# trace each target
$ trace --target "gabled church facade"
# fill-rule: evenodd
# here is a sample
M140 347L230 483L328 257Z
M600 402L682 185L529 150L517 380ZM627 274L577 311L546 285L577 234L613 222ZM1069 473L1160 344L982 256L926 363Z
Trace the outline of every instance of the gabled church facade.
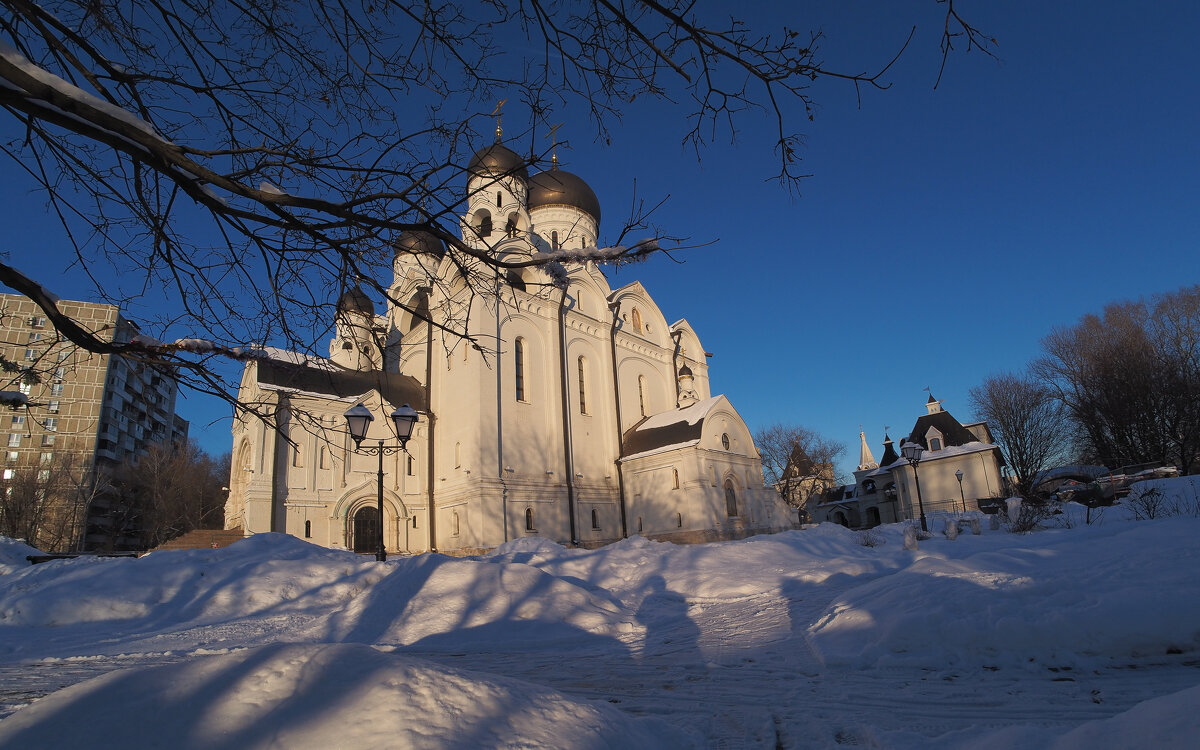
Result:
M580 177L556 168L529 176L521 158L498 141L477 153L468 167L466 212L460 221L464 243L507 260L532 259L535 253L558 254L566 274L565 288L535 266L509 271L488 294L475 294L434 236L408 233L398 239L389 297L405 302L381 310L358 288L341 295L328 360L279 351L246 365L239 398L276 417L277 428L252 415L237 418L233 430L233 462L226 525L249 533L286 532L328 547L374 551L378 457L356 454L341 414L361 401L376 417L364 445L394 444L387 414L407 402L421 415L406 452L385 457L383 529L388 552L478 551L529 535L590 547L637 534L670 541L709 541L793 527L795 515L763 481L762 467L749 430L727 398L711 394L705 350L687 320L668 321L638 281L613 290L594 262L570 262L570 250L596 247L601 215L599 199ZM483 351L429 323L467 321L467 334L483 344Z

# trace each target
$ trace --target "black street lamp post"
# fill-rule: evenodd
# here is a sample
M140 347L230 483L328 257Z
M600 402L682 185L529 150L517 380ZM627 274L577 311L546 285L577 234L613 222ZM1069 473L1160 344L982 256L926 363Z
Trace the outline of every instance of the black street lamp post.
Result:
M924 449L918 444L909 440L903 444L901 448L902 455L914 469L914 477L916 486L922 531L928 532L926 516L924 511L919 478L918 465L921 459Z
M954 472L960 488L960 498L962 502L963 513L965 514L967 510L962 484L964 475L961 469Z
M355 452L378 456L377 489L377 524L376 557L378 561L386 561L384 530L383 497L384 479L383 456L405 451L406 444L418 419L418 413L407 404L398 408L390 414L400 446L385 446L383 438L378 441L378 446L362 448L361 443L365 438L370 424L374 419L369 410L360 402L346 412L344 416L347 422L350 434L355 444Z

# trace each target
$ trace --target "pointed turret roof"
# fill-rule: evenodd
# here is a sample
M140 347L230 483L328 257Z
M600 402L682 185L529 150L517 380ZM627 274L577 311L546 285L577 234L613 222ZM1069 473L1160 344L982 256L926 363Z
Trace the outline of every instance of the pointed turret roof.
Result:
M878 468L879 464L875 460L869 448L866 440L865 433L860 426L860 459L858 469L860 471L868 470Z
M890 466L900 459L900 457L895 450L892 442L889 436L885 432L884 451L882 459L882 466Z

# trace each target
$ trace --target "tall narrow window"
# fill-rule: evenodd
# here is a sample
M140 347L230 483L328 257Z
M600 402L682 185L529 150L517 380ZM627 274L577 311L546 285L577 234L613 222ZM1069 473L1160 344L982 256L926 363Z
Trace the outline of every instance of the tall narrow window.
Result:
M515 387L516 399L519 401L525 401L525 383L524 340L519 338L515 341L514 356L514 365Z
M639 405L641 416L645 417L648 413L646 399L646 380L644 376L639 375L638 380L638 387Z
M406 474L409 476L415 476L415 464L414 459L412 455L406 455Z
M680 481L678 469L672 469L673 479L673 489L680 489Z
M727 515L730 517L735 517L738 515L736 495L732 481L727 479L724 484L725 496L727 508Z
M452 515L452 535L456 536L460 535L461 530L460 525L460 515L455 511Z
M304 538L311 538L312 534L311 533L311 521L306 519L304 529Z
M729 451L731 445L730 440L727 434L722 434L721 439L721 443L724 450Z
M559 239L557 231L553 231L551 235L551 240L552 250L557 251L559 248Z
M319 452L319 468L324 469L330 469L330 461L329 452L326 446L321 446Z
M293 447L292 454L292 467L303 467L303 453L302 448L298 443Z
M585 359L579 356L578 363L578 372L579 404L580 414L587 414L586 393Z
M533 509L530 507L525 510L525 527L526 531L535 531L534 520L534 514Z
M640 311L635 307L632 312L632 325L636 332L642 332L643 328L643 323Z
M600 525L598 513L597 509L591 509L591 528L594 530L598 530L601 528Z
M485 213L481 219L479 227L479 235L483 238L490 237L492 230L492 219L490 215Z
M456 442L454 449L454 468L461 468L461 442Z
M502 205L502 192L497 190L496 197L496 205L499 209Z

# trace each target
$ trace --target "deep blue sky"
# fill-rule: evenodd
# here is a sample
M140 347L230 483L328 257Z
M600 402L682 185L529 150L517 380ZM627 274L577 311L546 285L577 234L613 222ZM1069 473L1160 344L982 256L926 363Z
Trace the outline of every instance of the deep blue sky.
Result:
M709 351L714 392L725 392L752 428L778 421L801 424L848 444L842 469L856 464L860 423L878 459L885 424L898 439L923 411L926 386L963 422L972 417L966 392L990 372L1021 369L1038 354L1041 336L1113 301L1166 292L1200 280L1200 92L1199 3L1181 0L1146 3L959 2L961 13L998 41L999 62L979 53L953 55L937 91L939 6L929 0L765 4L754 7L754 21L825 31L824 60L858 72L881 66L898 49L914 22L919 29L908 51L888 73L889 91L864 91L860 108L851 87L837 82L816 82L817 116L806 128L805 171L812 174L795 197L773 182L770 121L743 117L735 137L722 132L700 158L681 145L683 106L638 104L613 130L611 144L594 143L583 113L564 111L562 166L589 181L605 208L601 233L614 232L634 193L650 201L670 196L655 220L664 232L711 244L682 254L683 265L661 257L609 276L615 287L639 278L655 297L669 322L686 316ZM63 270L66 254L60 228L44 212L42 201L6 179L3 192L10 259L25 270L41 269L61 297L88 298L86 280ZM203 447L215 454L229 450L229 420L221 403L192 397L179 405Z

